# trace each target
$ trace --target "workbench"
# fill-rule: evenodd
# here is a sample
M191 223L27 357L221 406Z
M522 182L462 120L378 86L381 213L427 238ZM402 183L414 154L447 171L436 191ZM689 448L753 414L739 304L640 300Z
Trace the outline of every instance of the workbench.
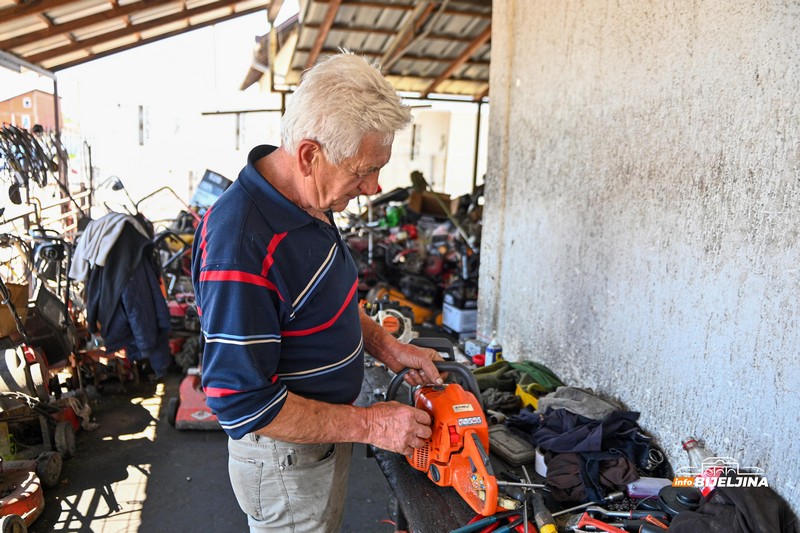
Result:
M404 515L411 530L415 533L445 533L467 524L476 514L452 487L441 487L433 483L425 473L412 468L405 456L377 448L370 447L394 494L398 504L398 511ZM376 395L375 391L385 392L392 375L384 366L369 366L373 359L367 355L367 365L361 393L355 405L366 406L385 399L381 394ZM400 388L396 400L408 404L408 390L405 386Z

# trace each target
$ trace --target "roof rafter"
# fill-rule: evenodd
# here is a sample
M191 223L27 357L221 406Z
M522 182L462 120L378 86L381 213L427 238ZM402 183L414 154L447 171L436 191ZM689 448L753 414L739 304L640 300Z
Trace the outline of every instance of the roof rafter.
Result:
M60 24L56 24L48 28L41 30L32 32L0 42L0 49L11 49L64 33L71 32L79 29L110 20L123 17L152 7L164 5L164 1L154 0L140 0L140 1L115 8Z
M461 55L457 57L446 70L424 90L421 94L423 98L427 97L436 87L448 78L460 67L483 45L488 41L491 36L491 22L474 40L465 50Z
M406 54L400 59L411 61L421 61L437 63L451 63L454 59L450 57L442 57L415 55ZM468 60L463 64L470 66L489 66L491 62L482 60ZM337 54L340 50L334 48L324 48L320 51L320 55L332 55ZM375 52L358 52L358 55L370 58L380 58L382 54ZM297 48L297 53L307 53L311 50L307 48ZM393 72L387 72L390 74Z
M334 24L329 31L338 31L350 33L366 33L370 34L392 36L397 34L396 30L388 29L374 28L368 27L350 26L342 24ZM471 43L472 39L455 35L447 34L428 34L425 40L442 40L454 42ZM318 24L304 24L304 28L315 30L319 29L322 25Z
M334 21L342 0L330 0L327 11L319 30L318 31L313 46L306 63L306 68L313 66L317 59L330 29Z
M284 0L272 0L269 6L268 11L268 21L271 27L274 23L282 7Z
M0 11L0 24L28 16L33 15L37 15L45 11L74 2L74 0L32 0L32 1L17 5Z
M49 50L27 57L29 62L37 63L94 46L154 28L177 21L186 20L188 26L193 26L187 21L190 17L236 4L242 0L222 0L190 9L184 10L139 24L132 25L121 29L76 42L76 43ZM251 12L263 10L268 2L264 2L265 5L254 8ZM222 19L212 19L217 21Z
M232 13L228 15L199 23L191 25L189 29L183 28L162 34L133 43L96 53L91 53L86 57L62 63L57 63L48 67L53 72L76 66L87 62L141 46L186 33L188 31L199 29L264 10L264 5L252 8Z
M392 3L388 4L376 1L358 0L342 0L343 6L354 7L376 8L383 10L389 9L409 11L415 9L415 4L396 4ZM444 9L443 15L462 15L474 18L491 19L491 12L467 10ZM336 0L313 0L318 3L327 3ZM491 8L491 2L486 6Z

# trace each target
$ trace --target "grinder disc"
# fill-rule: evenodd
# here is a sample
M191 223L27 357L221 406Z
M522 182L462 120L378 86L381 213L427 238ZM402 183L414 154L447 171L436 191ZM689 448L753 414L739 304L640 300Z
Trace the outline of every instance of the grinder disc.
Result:
M658 493L659 505L663 511L667 512L672 517L684 511L693 511L697 509L703 501L703 497L698 489L694 487L676 487L669 485L662 488Z

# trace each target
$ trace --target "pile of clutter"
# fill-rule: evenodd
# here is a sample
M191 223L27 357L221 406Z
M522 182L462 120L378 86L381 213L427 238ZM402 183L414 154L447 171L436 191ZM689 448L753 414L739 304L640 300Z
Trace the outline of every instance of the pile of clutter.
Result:
M399 188L373 198L356 213L348 213L338 224L359 270L359 298L369 302L391 300L409 308L415 324L443 328L453 336L473 336L476 326L480 235L482 186L475 193L452 199L448 195L406 188ZM423 179L419 173L414 173L417 180Z
M547 490L546 501L559 531L592 531L658 533L665 531L684 533L710 532L743 533L798 532L798 522L785 502L769 486L762 470L742 468L734 459L715 456L693 437L686 437L682 443L689 466L674 471L663 451L637 423L640 413L626 410L622 403L588 389L565 384L545 365L532 361L513 362L504 359L496 347L470 357L476 364L494 360L487 366L477 366L472 370L479 387L487 419L497 424L489 428L490 451L511 467L532 464Z

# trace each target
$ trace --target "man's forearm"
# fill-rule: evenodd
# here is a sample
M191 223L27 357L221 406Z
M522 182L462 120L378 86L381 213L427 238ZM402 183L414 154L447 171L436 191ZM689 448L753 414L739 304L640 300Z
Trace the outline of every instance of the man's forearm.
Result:
M431 419L426 412L395 402L379 402L367 408L325 403L308 399L290 393L282 409L271 423L257 431L258 434L286 442L309 443L357 442L371 444L384 449L400 453L409 454L416 448L423 446L431 433L430 429Z
M331 404L308 399L289 392L286 402L276 417L266 426L258 430L258 434L289 442L306 443L367 442L369 433L367 425L367 416L366 409L349 405Z

